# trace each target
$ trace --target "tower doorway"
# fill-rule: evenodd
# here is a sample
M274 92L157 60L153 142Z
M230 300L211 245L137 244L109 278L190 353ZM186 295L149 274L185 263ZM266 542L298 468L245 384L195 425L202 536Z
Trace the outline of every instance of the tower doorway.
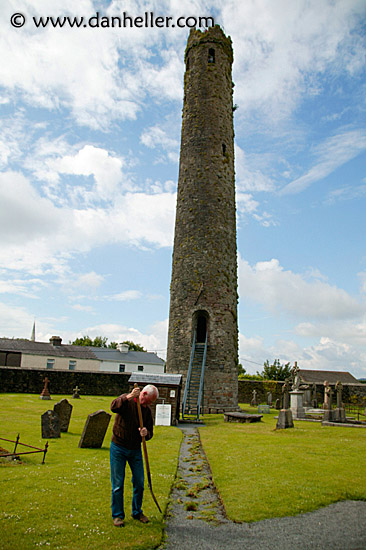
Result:
M200 312L197 317L197 325L196 329L197 333L196 332L197 343L205 343L206 339L207 329L207 317L204 313Z

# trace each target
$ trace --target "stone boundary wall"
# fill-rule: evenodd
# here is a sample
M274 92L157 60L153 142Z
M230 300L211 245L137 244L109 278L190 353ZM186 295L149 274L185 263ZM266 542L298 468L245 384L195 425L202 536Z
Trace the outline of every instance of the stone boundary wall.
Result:
M272 391L272 403L275 404L277 398L281 399L283 382L270 380L266 381L243 379L238 381L238 402L250 404L253 394L253 390L257 390L257 403L266 404L267 400L267 392ZM348 403L354 401L356 397L359 404L365 403L366 397L366 384L361 384L357 385L343 385L343 402ZM323 403L324 397L324 388L322 384L317 384L317 398L319 404ZM333 402L335 402L335 395L333 398ZM331 385L333 389L334 391L334 385Z
M22 369L18 367L0 367L0 393L29 393L40 394L44 385L43 381L46 375L50 381L49 388L51 394L73 395L73 388L78 386L80 390L80 395L97 395L116 396L129 391L128 379L130 378L130 373L117 373L70 371L39 369ZM254 388L257 392L257 402L263 404L267 403L267 392L272 391L272 401L274 406L277 398L281 398L283 382L250 380L238 380L238 402L249 404L252 398ZM356 396L360 404L366 399L366 384L343 386L343 402L348 403ZM319 404L323 402L324 392L322 385L317 384L317 396Z
M40 394L44 386L43 380L46 376L50 381L48 388L51 394L59 394L72 396L74 387L78 386L80 391L80 395L95 395L116 396L128 392L129 388L128 381L130 377L131 373L115 373L53 370L49 369L23 369L15 367L0 367L0 393L23 393Z

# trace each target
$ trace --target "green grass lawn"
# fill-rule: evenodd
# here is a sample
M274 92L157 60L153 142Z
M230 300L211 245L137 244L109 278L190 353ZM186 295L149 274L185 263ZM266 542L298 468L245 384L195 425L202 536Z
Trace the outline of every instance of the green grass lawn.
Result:
M110 506L110 489L109 451L113 414L102 449L79 449L78 445L87 415L101 409L108 411L112 397L84 396L78 401L67 396L53 396L52 401L41 401L38 395L0 394L0 437L14 440L19 432L21 442L43 448L46 441L41 439L41 415L64 397L73 405L69 431L61 434L61 439L50 439L45 464L41 465L43 454L26 455L22 460L22 464L0 462L0 546L2 550L45 548L74 550L79 549L101 550L154 548L160 543L164 526L163 519L152 499L146 482L143 510L151 522L145 526L130 518L132 493L129 473L126 477L125 490L126 527L118 529L112 525ZM154 493L164 513L167 504L171 486L175 476L182 433L177 429L157 426L153 438L147 445ZM0 446L12 451L14 445L0 440ZM19 446L18 451L31 450Z
M295 421L293 429L275 430L277 410L264 415L261 423L244 424L224 423L222 415L204 415L205 426L200 428L201 440L211 467L215 483L223 500L229 518L239 522L243 521L250 522L272 517L281 517L311 511L337 501L347 499L366 500L366 428L324 427L314 422ZM255 409L242 405L247 411L257 412Z
M108 412L112 397L83 396L79 401L66 396L74 407L68 433L62 433L60 439L50 439L45 465L41 464L42 454L27 455L22 464L0 462L0 546L2 550L27 549L42 547L71 550L82 549L98 550L133 549L152 549L160 544L164 527L163 518L156 508L146 483L143 512L152 519L146 526L130 519L132 492L128 474L125 487L126 513L126 526L118 530L111 522L110 499L109 445L111 437L112 419L102 449L78 449L78 443L88 414L102 409ZM320 423L295 421L295 428L276 431L275 410L264 415L261 423L247 424L225 423L222 415L204 415L205 425L199 429L202 442L212 469L214 480L224 503L228 516L235 521L256 521L261 519L291 515L313 510L342 499L366 499L366 429L356 428L322 427ZM14 440L19 432L21 442L42 447L46 443L41 438L41 415L65 396L53 396L52 401L41 401L38 395L0 394L0 437ZM172 427L156 427L154 438L147 442L154 492L164 513L167 505L171 486L175 476L181 438L181 431ZM0 446L13 450L13 444L0 441Z

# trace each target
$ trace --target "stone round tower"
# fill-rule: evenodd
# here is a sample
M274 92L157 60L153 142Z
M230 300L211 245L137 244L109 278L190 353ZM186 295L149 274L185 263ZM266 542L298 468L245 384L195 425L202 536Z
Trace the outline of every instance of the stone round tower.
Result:
M167 361L167 372L183 374L184 384L191 383L188 393L187 410L194 411L198 398L202 412L218 412L236 409L238 383L237 272L236 223L235 195L232 67L233 55L231 40L217 25L204 32L192 29L189 35L185 55L184 98L175 233L172 270ZM198 397L198 380L202 373L201 398ZM190 382L189 368L192 372Z

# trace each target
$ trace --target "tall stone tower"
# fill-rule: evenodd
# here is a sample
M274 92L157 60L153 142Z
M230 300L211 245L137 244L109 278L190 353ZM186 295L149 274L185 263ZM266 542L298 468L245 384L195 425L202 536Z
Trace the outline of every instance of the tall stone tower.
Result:
M219 412L236 409L238 385L237 373L238 357L237 300L237 264L235 195L232 67L233 55L231 40L217 25L204 32L192 29L189 35L185 55L184 96L178 189L171 286L167 363L167 372L183 374L185 386L190 363L204 363L204 379L201 412ZM201 344L201 356L195 357L195 347ZM205 346L206 354L202 361Z

